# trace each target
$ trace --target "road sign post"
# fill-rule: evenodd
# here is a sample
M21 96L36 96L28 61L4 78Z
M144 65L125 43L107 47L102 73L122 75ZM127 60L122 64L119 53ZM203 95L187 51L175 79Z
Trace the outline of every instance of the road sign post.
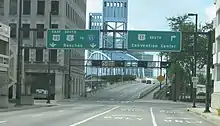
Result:
M157 80L160 82L164 81L165 77L161 75L157 77Z
M199 80L199 78L197 77L192 77L193 88L197 88L197 84Z
M162 31L128 31L128 49L137 50L155 51L164 52L180 52L181 50L182 39L182 35L181 32Z
M66 49L77 48L94 49L99 49L100 33L100 31L98 30L72 30L68 29L64 30L58 29L51 29L47 30L47 42L46 47L50 49Z

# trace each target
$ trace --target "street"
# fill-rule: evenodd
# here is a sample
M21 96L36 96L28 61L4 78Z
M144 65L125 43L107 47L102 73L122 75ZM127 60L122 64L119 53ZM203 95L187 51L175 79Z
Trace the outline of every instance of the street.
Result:
M102 91L95 94L95 97L90 98L93 100L96 100L98 102L111 102L109 101L116 102L131 102L137 99L139 95L140 92L144 90L142 89L146 89L152 86L153 85L148 84L144 84L137 82L132 82L132 83L121 85L116 88L114 88Z
M46 108L33 109L0 113L0 126L39 126L37 125L44 126L104 126L102 125L108 126L117 125L136 126L186 126L184 125L191 126L213 126L213 125L186 111L188 105L179 103L175 103L171 101L164 101L154 100L148 96L145 97L144 100L149 100L149 102L134 102L139 101L134 99L144 85L130 84L126 84L118 87L106 90L100 92L96 95L89 99L79 100L79 101L66 104L60 104L59 106ZM130 102L121 102L123 101L127 101L130 100L134 100L136 101Z

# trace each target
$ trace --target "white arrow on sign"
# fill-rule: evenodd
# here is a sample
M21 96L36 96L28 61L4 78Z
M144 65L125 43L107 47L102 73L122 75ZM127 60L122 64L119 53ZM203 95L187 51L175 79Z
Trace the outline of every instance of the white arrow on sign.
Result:
M175 40L176 36L174 35L171 36L171 40L172 42L174 38Z
M51 43L50 45L51 47L55 47L57 45L55 43Z
M96 45L97 44L93 43L89 45L93 48L97 47L96 46Z

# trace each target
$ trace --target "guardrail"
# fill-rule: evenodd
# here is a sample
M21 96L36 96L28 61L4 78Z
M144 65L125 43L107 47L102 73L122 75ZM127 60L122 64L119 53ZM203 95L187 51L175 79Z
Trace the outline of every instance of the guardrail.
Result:
M148 88L143 91L140 92L138 98L140 99L144 97L153 91L161 85L158 84L153 85L152 87Z

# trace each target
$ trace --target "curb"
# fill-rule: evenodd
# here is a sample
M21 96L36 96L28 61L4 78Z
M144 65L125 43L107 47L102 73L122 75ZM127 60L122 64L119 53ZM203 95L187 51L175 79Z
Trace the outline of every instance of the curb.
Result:
M187 112L188 111L194 115L201 118L206 121L217 126L220 126L219 123L220 125L220 120L217 120L207 116L207 114L206 116L204 112L204 114L199 112L197 112L191 109L192 108L187 108Z
M38 105L34 106L27 106L19 107L15 108L17 107L13 108L3 109L2 111L0 108L0 112L9 112L16 111L25 110L34 109L41 108L46 107L44 108L49 107L54 107L59 105L54 105L50 104L52 105L40 105L36 106Z

